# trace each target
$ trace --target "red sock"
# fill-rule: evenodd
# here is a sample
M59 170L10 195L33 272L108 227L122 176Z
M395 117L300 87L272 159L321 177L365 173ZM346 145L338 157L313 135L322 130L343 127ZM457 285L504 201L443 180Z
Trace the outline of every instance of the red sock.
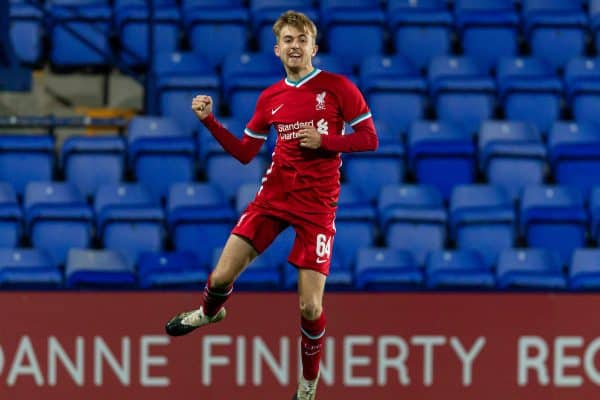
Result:
M203 306L204 314L211 317L217 314L231 295L234 286L231 285L225 288L213 288L209 277L203 293Z
M301 341L301 354L304 379L313 380L317 378L319 370L319 365L321 357L321 353L324 341L326 320L324 311L316 320L309 320L302 317L301 320L301 332L302 336Z

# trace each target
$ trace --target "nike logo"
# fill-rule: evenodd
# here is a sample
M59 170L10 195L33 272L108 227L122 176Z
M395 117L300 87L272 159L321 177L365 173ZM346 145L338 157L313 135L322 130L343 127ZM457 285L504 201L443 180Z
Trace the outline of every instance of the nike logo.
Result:
M273 115L279 111L284 105L285 104L282 104L277 107L271 110L272 115Z
M318 258L317 257L316 262L320 264L320 263L324 263L327 262L327 259L324 259Z

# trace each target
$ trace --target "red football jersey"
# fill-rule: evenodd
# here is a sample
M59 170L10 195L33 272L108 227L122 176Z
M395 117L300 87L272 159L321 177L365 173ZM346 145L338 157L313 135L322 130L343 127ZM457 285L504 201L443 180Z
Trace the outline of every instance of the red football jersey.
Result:
M286 78L270 86L262 92L256 104L255 113L245 128L245 134L255 138L266 139L272 125L278 136L270 165L262 180L262 185L256 197L257 203L271 207L304 213L319 213L330 212L336 209L340 186L340 172L341 158L340 153L319 149L315 150L300 147L297 132L301 127L312 126L322 135L344 135L344 122L352 126L370 118L371 114L364 98L356 86L343 76L316 69L299 81L294 82Z

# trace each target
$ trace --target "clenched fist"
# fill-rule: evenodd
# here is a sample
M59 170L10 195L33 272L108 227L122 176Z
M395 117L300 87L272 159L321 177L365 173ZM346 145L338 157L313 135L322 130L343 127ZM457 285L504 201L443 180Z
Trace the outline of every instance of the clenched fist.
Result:
M212 108L213 102L210 96L203 95L199 95L194 97L191 107L194 112L199 119L202 120L212 113Z

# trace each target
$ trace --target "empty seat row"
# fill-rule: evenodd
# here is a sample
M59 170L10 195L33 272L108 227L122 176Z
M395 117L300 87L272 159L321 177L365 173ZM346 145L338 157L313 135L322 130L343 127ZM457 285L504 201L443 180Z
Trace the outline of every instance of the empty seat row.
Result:
M391 248L363 247L358 250L356 267L345 269L333 260L328 281L328 289L381 291L400 290L517 290L587 291L600 289L600 249L577 249L570 260L568 267L564 268L552 251L533 248L506 249L500 255L497 267L493 268L482 261L476 252L465 250L430 252L423 267L416 263L410 252ZM60 288L83 289L138 289L201 288L207 280L209 270L198 264L193 254L184 252L149 252L143 254L137 267L127 263L117 251L73 248L69 250L64 271L56 266L43 250L23 248L13 249L0 248L0 289L56 289ZM280 264L271 264L264 262L265 257L261 254L236 281L236 290L293 290L297 284L297 271L292 265L284 261ZM219 256L218 250L214 254L215 258Z
M248 36L257 39L261 50L270 51L273 44L271 25L283 10L294 8L305 12L318 23L322 31L321 44L336 55L344 55L347 63L356 67L365 56L384 53L388 37L395 52L409 56L420 68L427 65L433 56L449 54L454 33L458 33L465 53L475 56L486 66L493 64L499 57L517 55L520 34L529 42L533 54L558 67L574 56L585 54L586 35L590 30L593 37L598 35L600 6L596 0L590 0L588 15L579 0L524 0L519 14L513 0L464 0L455 2L454 10L450 10L445 0L414 1L410 0L389 1L383 8L378 1L323 1L318 4L304 0L251 2L247 9L241 0L215 1L158 1L148 10L146 0L97 0L82 2L74 0L56 0L46 2L46 7L32 5L22 0L12 0L12 36L17 52L24 61L36 62L42 57L42 36L46 31L51 43L50 60L56 66L89 65L108 65L112 59L111 36L119 38L118 54L127 65L142 65L148 62L148 25L151 17L155 28L154 49L172 51L178 48L181 36L186 36L191 48L204 54L214 64L220 64L229 52L248 50Z

